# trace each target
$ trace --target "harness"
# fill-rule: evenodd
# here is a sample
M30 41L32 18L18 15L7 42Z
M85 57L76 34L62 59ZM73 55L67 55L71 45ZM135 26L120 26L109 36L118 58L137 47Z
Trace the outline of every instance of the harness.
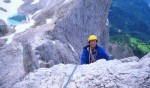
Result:
M92 51L91 47L89 47L91 46L87 47L87 49L89 52L89 56L88 60L89 58L89 63L92 63L96 61L97 51L97 47L96 49Z

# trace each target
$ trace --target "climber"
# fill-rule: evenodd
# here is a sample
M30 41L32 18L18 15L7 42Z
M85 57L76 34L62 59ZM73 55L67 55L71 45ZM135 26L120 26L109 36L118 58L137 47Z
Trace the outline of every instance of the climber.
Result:
M96 60L103 59L110 60L110 58L103 48L102 47L97 45L98 40L96 36L95 35L91 35L90 37L89 35L88 41L89 45L85 46L83 49L81 60L81 64L89 64L95 62Z

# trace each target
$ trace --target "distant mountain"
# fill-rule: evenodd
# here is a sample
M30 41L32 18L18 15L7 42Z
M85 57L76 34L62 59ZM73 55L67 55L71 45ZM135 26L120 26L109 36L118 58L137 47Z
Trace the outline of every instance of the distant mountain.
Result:
M119 43L125 45L129 45L134 49L136 50L133 51L137 51L135 53L139 54L137 52L139 49L141 54L141 52L143 52L147 53L150 52L150 24L149 26L150 20L150 0L112 0L112 4L109 12L110 30L110 37L111 41ZM142 49L141 46L137 46L137 45L142 44L140 43L144 43L144 47L143 44L142 45ZM133 41L132 41L133 39L137 41L139 41L135 43L134 41ZM146 46L149 49L145 50ZM130 44L133 43L134 42L134 44ZM140 56L141 58L141 55ZM136 49L135 48L136 47Z
M129 33L127 34L133 35L145 41L150 41L150 24L149 26L150 20L150 9L149 4L150 0L113 0L112 3L112 5L110 9L109 15L110 25L111 23L110 31L110 35L113 36L117 34L124 34Z

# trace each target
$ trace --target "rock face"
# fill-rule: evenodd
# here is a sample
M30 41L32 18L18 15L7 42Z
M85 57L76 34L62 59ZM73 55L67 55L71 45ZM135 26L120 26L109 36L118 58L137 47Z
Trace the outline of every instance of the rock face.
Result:
M4 20L0 19L0 37L5 35L7 32L7 25Z
M39 65L38 67L38 60L36 60L36 59L31 46L28 42L24 42L23 45L23 60L24 70L26 73L27 74L30 72L34 72L37 68L38 70Z
M149 88L150 86L150 59L149 61L150 58L146 58L142 61L138 62L133 62L123 63L118 60L114 60L110 61L100 60L95 63L93 63L89 65L79 65L76 70L67 87L68 88ZM68 65L58 64L60 65L56 65L49 69L43 68L37 70L37 72L33 73L31 73L24 78L21 82L19 82L12 87L13 88L57 88L62 88L65 84L70 75L73 70L75 66L76 65L66 64Z
M6 39L1 39L0 37L0 47L4 46L6 41L8 40Z
M50 33L49 35L54 35L54 39L62 40L60 41L63 42L68 42L75 48L77 53L79 54L84 44L85 45L87 42L87 37L92 34L93 34L97 35L100 39L99 43L100 43L106 48L108 48L108 41L109 33L107 25L107 22L108 10L111 2L108 0L104 1L98 0L93 1L87 0L76 0L78 1L70 0L44 0L46 1L41 0L37 3L33 4L31 4L33 0L26 0L24 1L25 3L17 10L21 13L29 14L33 14L35 12L37 13L33 15L32 19L33 18L36 21L35 24L37 26L44 24L45 24L47 19L52 19L55 23L54 33ZM33 8L34 10L30 9Z
M120 59L120 61L124 63L127 62L138 62L140 59L138 57L134 56L132 57L131 57Z
M146 58L150 58L150 53L148 53L148 54L141 58L140 60L142 60Z
M7 88L11 87L11 85L18 81L23 77L25 76L25 74L23 66L22 48L20 44L15 42L13 44L7 45L3 47L0 48L0 70L1 68L0 72L1 76L0 74L0 88Z
M3 2L8 3L12 2L10 1L12 0L3 0Z
M7 12L7 10L2 7L0 7L0 10L4 12Z
M2 37L6 35L12 34L12 33L16 31L8 27L4 20L0 19L0 37ZM0 38L0 47L4 46L7 40L8 39L2 38Z
M34 0L24 0L24 4L17 10L21 13L30 14L32 14L32 16L35 21L35 28L30 28L26 30L27 31L15 35L14 39L13 37L13 42L7 45L6 45L0 49L0 57L4 57L0 59L0 70L1 68L0 75L0 87L8 88L10 87L30 72L34 72L37 68L42 67L50 67L54 65L54 64L65 63L63 64L72 63L79 63L82 50L83 46L87 45L87 39L89 35L93 34L97 35L100 40L98 43L107 48L108 44L107 41L109 36L108 29L107 19L108 11L110 4L110 0L93 0L95 1L89 0L40 0L39 3L33 4L30 3ZM47 20L47 19L51 19L51 21L46 24ZM29 8L30 6L36 8Z
M123 46L125 47L114 44L110 44L109 46L109 50L108 50L110 53L112 57L112 59L120 59L129 57L134 56L134 54L131 48L127 46Z
M45 24L45 23L47 19L51 19L53 21L50 23L42 26L38 28L30 29L32 31L27 31L19 36L16 36L15 39L16 40L20 41L25 40L29 42L34 49L36 54L38 58L39 59L47 63L52 60L55 64L57 64L61 62L64 63L79 63L80 58L82 49L87 43L87 39L89 35L93 34L97 35L100 39L99 44L101 43L104 48L108 48L108 44L107 42L109 35L107 24L106 25L107 21L108 10L111 2L108 0L103 1L97 0L93 1L89 0L75 0L77 1L71 0L51 0L39 1L38 3L32 4L33 0L27 1L29 0L25 0L23 6L22 4L18 10L21 13L30 14L37 13L32 16L35 21L35 26ZM32 7L39 7L38 9L32 10L27 6L29 5ZM23 38L27 34L31 37L25 38L27 39ZM37 38L37 36L35 35L42 36ZM37 40L38 42L40 44L37 44Z

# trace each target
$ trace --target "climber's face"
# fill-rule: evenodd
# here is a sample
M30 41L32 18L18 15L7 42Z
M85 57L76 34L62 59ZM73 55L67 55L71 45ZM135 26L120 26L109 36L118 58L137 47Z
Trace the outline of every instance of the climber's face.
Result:
M96 40L92 40L90 41L89 42L89 43L91 47L91 48L95 48L97 43L97 41Z

